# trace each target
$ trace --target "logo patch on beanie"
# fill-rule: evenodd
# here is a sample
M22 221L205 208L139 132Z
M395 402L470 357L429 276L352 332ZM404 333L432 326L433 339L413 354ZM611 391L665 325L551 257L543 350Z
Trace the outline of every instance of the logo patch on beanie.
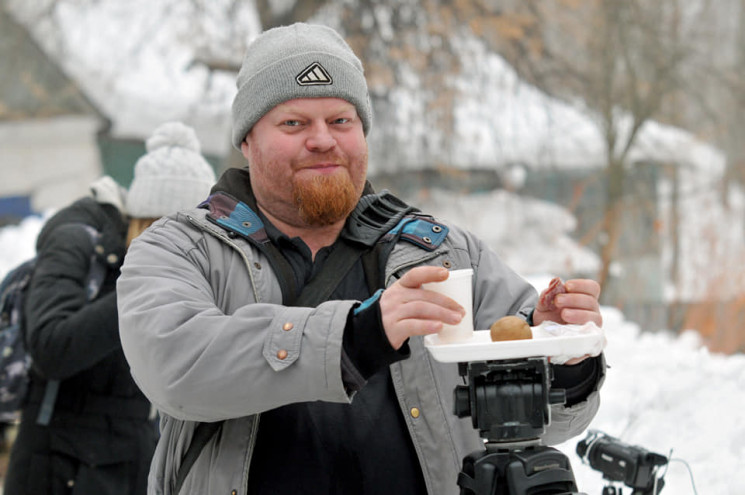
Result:
M302 86L325 85L330 85L334 82L326 69L319 63L315 62L309 66L296 76L296 82Z

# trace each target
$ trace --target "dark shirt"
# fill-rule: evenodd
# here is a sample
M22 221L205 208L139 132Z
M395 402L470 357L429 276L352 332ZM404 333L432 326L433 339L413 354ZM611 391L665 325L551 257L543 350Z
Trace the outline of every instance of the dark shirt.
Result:
M376 359L366 359L357 352L351 352L354 362L363 362L359 372L368 380L356 393L351 404L324 402L320 401L290 404L261 414L256 442L252 457L248 487L248 494L323 494L390 495L394 493L427 494L418 460L396 397L388 367L369 364L391 362L406 355L397 355L384 338L377 308L372 309L365 324L351 327L368 335L358 336L354 344L345 332L344 349L360 348L360 340L374 343ZM334 246L321 249L312 261L309 248L298 238L290 239L279 232L264 219L270 239L279 247L293 269L298 289L302 288L323 266ZM331 295L330 300L349 299L365 300L371 295L362 262L358 261Z
M426 488L416 454L392 384L388 364L408 356L408 343L397 352L391 348L382 328L378 303L350 318L344 335L342 365L342 377L348 389L356 391L351 404L324 402L320 401L290 404L261 414L256 442L252 457L248 487L249 495L280 494L353 494L358 495L426 494ZM318 251L313 261L308 247L298 238L289 239L263 218L269 237L280 249L292 268L298 292L321 270L336 244ZM596 357L575 366L552 366L554 375L551 387L566 389L567 407L583 401L594 388L601 376L600 358ZM354 299L363 301L371 296L375 285L368 282L363 264L359 259L332 294L329 300ZM347 242L342 238L336 242Z

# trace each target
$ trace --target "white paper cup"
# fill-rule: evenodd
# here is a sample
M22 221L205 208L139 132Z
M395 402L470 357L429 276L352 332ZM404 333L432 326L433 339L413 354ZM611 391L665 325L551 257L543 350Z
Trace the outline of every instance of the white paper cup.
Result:
M452 343L468 339L472 337L474 332L472 310L472 283L473 269L464 269L458 270L450 271L449 276L445 281L422 284L422 288L443 294L453 299L461 305L466 311L465 315L458 325L444 324L443 328L438 335L441 342L446 343Z

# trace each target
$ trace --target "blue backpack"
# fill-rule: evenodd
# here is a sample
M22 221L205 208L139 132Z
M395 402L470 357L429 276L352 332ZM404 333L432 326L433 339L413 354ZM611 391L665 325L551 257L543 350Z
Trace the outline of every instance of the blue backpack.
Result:
M36 262L36 257L24 262L9 272L0 283L0 421L7 422L16 420L25 403L30 379L29 372L32 365L32 360L25 347L24 309L23 305ZM97 296L105 277L107 269L93 252L90 262L90 268L86 281L87 300L92 301ZM59 386L59 380L49 380L47 384L37 421L41 425L47 425L51 419ZM95 246L100 234L88 225L79 224L88 231Z

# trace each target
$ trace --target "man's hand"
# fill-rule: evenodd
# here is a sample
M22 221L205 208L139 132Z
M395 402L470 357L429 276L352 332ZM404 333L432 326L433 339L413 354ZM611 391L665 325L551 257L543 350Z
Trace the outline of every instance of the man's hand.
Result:
M453 325L459 323L465 314L465 309L452 299L441 294L421 288L421 284L446 280L449 274L448 270L441 267L422 266L411 269L399 280L383 291L379 302L383 327L391 345L394 349L398 350L408 338L414 335L424 335L438 333L442 328L444 323Z
M557 294L552 301L544 301L543 297L539 297L539 302L533 314L533 322L536 326L544 321L552 321L564 324L581 324L592 322L602 327L602 317L600 313L598 298L600 294L600 286L596 281L588 279L573 279L567 281L564 285L566 292Z
M564 283L565 292L557 294L551 302L544 297L548 288L541 292L541 296L533 314L533 322L536 326L544 321L552 321L563 324L581 324L593 322L598 326L602 326L602 318L599 307L600 286L596 281L588 279L572 279ZM566 364L571 365L579 363L589 356L570 359Z

